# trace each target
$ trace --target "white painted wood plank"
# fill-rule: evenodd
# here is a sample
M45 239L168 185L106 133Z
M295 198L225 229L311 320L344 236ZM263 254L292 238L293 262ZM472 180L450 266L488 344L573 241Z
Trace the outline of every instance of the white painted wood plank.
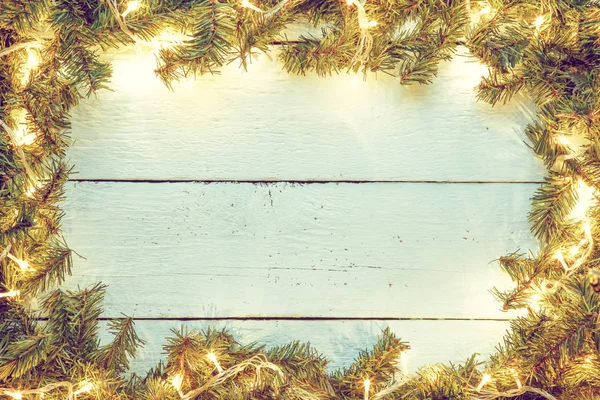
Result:
M74 276L66 282L68 286L88 285L100 280L109 285L104 316L117 317L123 313L138 317L285 317L460 317L473 318L506 317L487 291L494 285L505 286L507 278L491 260L520 248L525 250L536 247L525 219L535 184L402 184L395 183L339 184L162 183L83 183L69 184L65 204L64 230L69 245L86 259L75 257Z
M443 65L433 85L403 87L393 78L386 75L371 76L363 83L362 76L340 75L326 78L293 76L283 71L275 53L261 56L245 73L234 63L225 68L220 75L206 76L176 85L174 93L167 90L154 74L155 58L150 50L135 48L106 54L114 67L113 92L103 91L97 97L85 101L73 111L73 137L75 141L69 153L82 179L111 179L278 180L360 180L539 181L546 171L524 143L524 128L531 117L524 112L530 105L491 106L477 102L474 89L487 68L462 55Z
M180 329L182 325L188 329L227 328L242 344L257 341L270 347L287 343L296 340L310 343L330 360L329 369L332 371L338 368L349 366L360 351L371 348L384 328L388 326L412 347L407 354L407 365L410 373L425 365L441 362L462 362L473 353L479 353L482 360L486 359L500 340L508 326L507 321L423 321L412 320L404 321L280 321L160 321L136 321L136 328L141 338L147 341L146 345L141 349L132 364L132 370L141 374L157 364L160 359L165 359L162 347L166 342L165 338L171 335L170 328ZM103 343L111 339L103 328Z

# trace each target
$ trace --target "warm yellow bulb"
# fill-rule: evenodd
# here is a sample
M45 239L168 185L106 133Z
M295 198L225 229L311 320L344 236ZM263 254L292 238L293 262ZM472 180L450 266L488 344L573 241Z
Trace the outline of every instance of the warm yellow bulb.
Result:
M569 269L563 256L562 252L560 250L555 253L554 258L559 261L565 270L567 270Z
M28 269L29 269L30 266L28 262L25 260L20 259L16 257L9 253L8 252L7 257L13 261L24 271Z
M486 15L490 13L491 13L492 10L490 6L488 5L478 12L482 15Z
M478 393L481 390L485 385L491 381L491 375L487 374L484 374L481 380L476 389Z
M556 139L558 143L559 143L564 146L566 146L570 145L570 142L568 138L567 137L563 135L559 135Z
M366 378L364 382L364 400L368 400L369 398L369 394L371 383L370 379Z
M74 392L75 395L89 392L94 389L94 384L88 381L83 381L85 382L81 382L81 386L82 385L78 390Z
M570 251L569 249L569 254L572 255L576 255L580 250L580 246L578 245L571 247Z
M247 0L242 0L241 3L242 6L246 8L248 8L260 13L264 12L259 8L257 7L249 1Z
M537 17L536 18L534 23L537 31L538 30L539 30L544 22L544 17L545 16L541 15Z
M183 382L183 375L180 373L178 373L172 378L171 383L173 386L178 392L182 390L181 389Z
M27 48L27 60L25 66L27 69L31 69L35 68L40 65L41 60L38 52L30 48Z
M569 214L568 217L572 219L580 221L586 219L587 213L591 207L595 205L597 201L596 198L596 189L593 187L588 185L580 178L577 183L577 189L576 187L577 197L577 201L575 205Z
M136 0L132 0L127 3L127 7L125 11L122 13L122 17L125 17L130 13L140 8L141 4L141 2Z
M206 357L210 360L217 369L219 373L223 373L223 369L220 364L215 353L211 352L209 352Z
M23 399L23 395L22 392L16 391L9 391L3 393L14 399L19 400Z
M20 295L20 291L18 290L12 290L4 293L0 293L0 298L7 298L16 297Z
M518 389L521 389L522 387L522 382L521 382L518 374L516 370L511 368L510 371L512 374L514 378Z
M349 6L353 5L354 1L355 0L346 0L346 4Z
M367 23L367 27L373 27L377 26L377 22L378 21L372 20Z

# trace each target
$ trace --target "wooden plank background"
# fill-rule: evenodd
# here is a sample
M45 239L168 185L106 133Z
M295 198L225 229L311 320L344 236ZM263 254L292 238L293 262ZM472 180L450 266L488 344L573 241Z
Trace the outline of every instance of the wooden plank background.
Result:
M488 292L492 286L507 287L511 284L492 260L511 251L536 249L527 221L529 199L545 172L526 145L522 131L531 117L531 105L524 99L496 109L476 101L473 89L486 68L461 55L443 66L432 86L401 87L392 77L340 75L328 78L291 76L282 71L274 53L261 57L244 73L231 64L221 74L176 84L173 94L154 76L155 59L150 49L141 47L105 54L114 65L113 92L105 91L79 105L73 113L73 140L70 157L79 173L67 187L64 226L69 245L85 258L75 257L75 270L65 287L85 286L100 280L109 285L103 319L134 315L142 337L148 342L135 361L134 369L139 372L157 363L170 327L229 327L242 341L261 341L271 346L296 339L309 341L330 358L332 368L348 365L359 350L371 346L383 327L389 326L411 345L409 369L433 362L460 361L475 351L487 356L501 337L513 315L501 312Z

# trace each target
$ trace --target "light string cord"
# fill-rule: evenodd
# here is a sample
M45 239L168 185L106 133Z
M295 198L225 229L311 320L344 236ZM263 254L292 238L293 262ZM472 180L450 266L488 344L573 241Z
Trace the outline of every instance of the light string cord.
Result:
M22 162L26 172L27 176L33 179L34 175L32 170L25 156L25 154L17 139L17 137L14 131L0 118L0 125L8 134L13 143L18 155Z
M249 0L242 0L241 4L243 7L251 9L259 13L263 14L267 18L272 16L283 8L290 0L283 0L278 3L273 7L272 8L265 11L251 3Z
M30 41L28 42L24 42L15 44L1 51L0 52L0 57L6 56L7 55L15 51L26 48L38 48L38 49L43 47L41 43L34 41Z
M24 396L36 394L42 396L49 392L59 388L67 388L67 393L66 400L76 400L78 395L82 393L86 393L92 390L95 386L90 382L84 381L76 385L68 381L61 381L46 385L40 388L32 389L26 389L22 390L13 388L0 388L0 393L10 397L16 400L21 400ZM78 390L74 390L76 386L79 386Z
M130 37L136 43L142 41L130 31L125 21L125 16L128 14L121 15L118 10L116 5L113 0L103 0L108 6L113 14L114 17L122 31Z
M505 397L509 397L510 398L519 396L529 392L536 394L548 400L559 400L549 393L541 389L529 386L523 386L516 389L512 389L504 392L492 391L480 391L477 397L473 397L472 400L492 400Z

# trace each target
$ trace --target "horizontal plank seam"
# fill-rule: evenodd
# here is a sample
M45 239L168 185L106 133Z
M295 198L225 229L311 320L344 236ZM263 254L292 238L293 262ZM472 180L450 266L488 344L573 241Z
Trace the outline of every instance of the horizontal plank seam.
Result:
M133 317L133 321L496 321L507 322L517 318L446 318L424 317L420 318L410 317ZM101 317L97 320L104 321L120 320L126 317Z
M212 180L190 179L93 179L73 178L69 181L76 182L105 183L239 183L262 184L287 183L294 184L318 184L341 183L356 184L383 183L420 184L537 184L543 184L543 181L489 181L467 180L368 180Z

